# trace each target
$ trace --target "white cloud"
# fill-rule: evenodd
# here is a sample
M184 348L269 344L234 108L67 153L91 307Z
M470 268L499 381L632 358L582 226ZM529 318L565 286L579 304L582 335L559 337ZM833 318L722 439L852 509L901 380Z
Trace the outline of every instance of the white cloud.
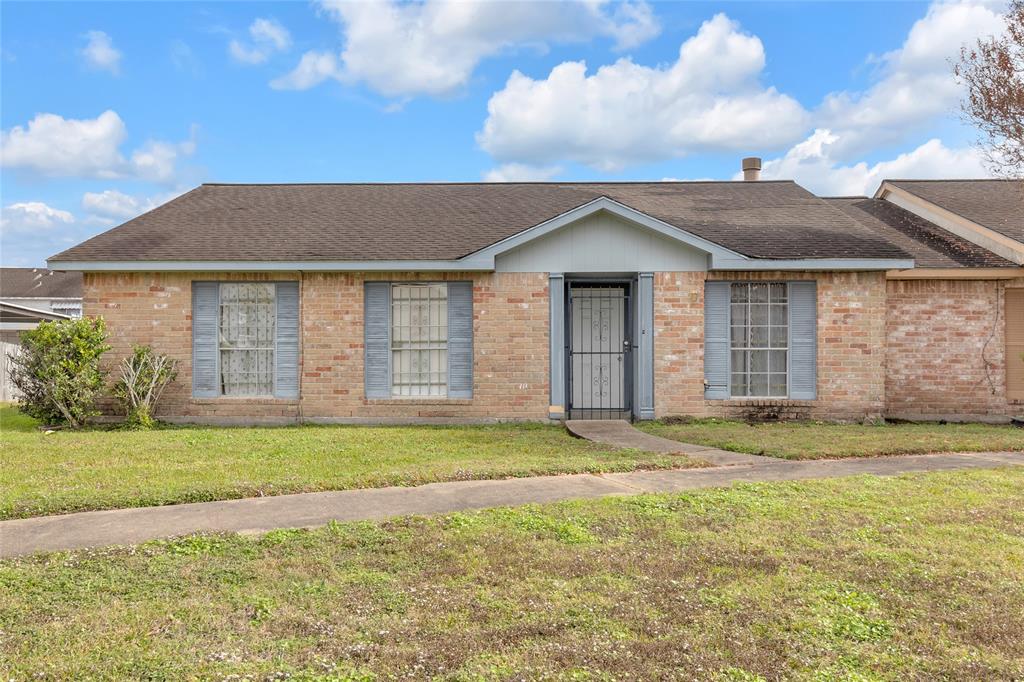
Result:
M118 75L122 53L115 48L109 35L102 31L93 30L85 34L88 43L80 52L88 65L93 68L107 71Z
M488 182L519 182L546 181L551 179L562 171L559 166L548 166L540 167L517 163L507 163L489 170L483 174L483 181Z
M304 54L296 68L287 74L272 80L270 84L272 88L284 90L304 90L312 87L330 78L341 79L342 72L337 59L332 53L325 53L310 51Z
M3 208L0 214L0 231L5 234L22 233L32 234L41 231L49 231L60 225L74 223L74 217L70 212L53 208L42 202L31 201L11 204Z
M548 42L578 42L601 36L612 39L617 49L630 49L657 35L661 29L649 6L641 0L610 4L601 0L542 2L519 1L507 2L431 0L419 3L377 2L346 2L342 0L324 0L320 3L326 14L341 26L345 45L338 58L329 63L325 51L307 52L294 72L275 81L277 87L309 88L331 77L349 83L363 82L373 89L391 98L421 95L446 96L465 86L481 60L523 45L543 50Z
M913 150L899 155L895 158L870 165L864 162L845 165L836 159L834 152L841 140L838 135L827 129L817 129L811 136L788 151L783 157L767 161L763 164L762 179L792 179L817 194L825 196L872 195L883 179L977 178L987 176L979 153L973 148L949 149L938 139L932 139ZM738 180L743 176L740 172L733 178Z
M107 190L98 193L88 192L83 195L82 203L83 209L96 216L121 219L133 217L154 208L158 203L153 199L133 196L125 194L117 190Z
M758 37L740 32L739 26L722 13L703 23L697 34L681 44L678 60L674 64L652 67L637 64L626 57L588 76L584 62L565 62L555 67L545 79L535 80L515 70L503 89L493 95L488 104L488 117L477 137L479 145L498 160L542 165L568 159L606 170L618 169L626 164L680 156L703 151L770 149L793 143L805 132L809 116L796 100L758 82L765 63L764 47Z
M128 135L126 126L118 114L112 110L107 110L94 119L66 119L56 114L48 113L39 114L28 123L27 127L15 126L8 131L0 132L0 166L29 170L50 176L112 179L117 178L132 178L168 183L174 179L177 162L181 157L191 155L195 149L195 127L190 139L179 144L151 140L132 152L130 158L125 158L119 149Z
M256 18L248 29L253 45L247 45L237 40L231 40L228 47L229 53L239 63L254 65L266 62L272 53L287 50L291 44L291 36L287 29L274 19Z
M951 61L957 57L961 46L982 37L1001 33L1006 26L998 11L988 4L968 0L960 2L937 2L932 4L923 18L915 22L901 48L880 56L881 78L865 92L854 93L843 91L831 94L825 98L815 115L818 126L833 130L839 137L833 155L847 157L856 155L872 147L900 140L930 120L952 114L963 92L953 77Z

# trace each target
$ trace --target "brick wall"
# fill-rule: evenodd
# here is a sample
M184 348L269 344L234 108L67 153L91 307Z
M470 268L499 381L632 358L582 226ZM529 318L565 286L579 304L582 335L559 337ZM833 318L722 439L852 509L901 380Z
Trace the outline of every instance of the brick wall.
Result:
M709 279L746 280L816 280L818 301L817 400L811 401L747 400L703 401L703 415L745 418L809 418L833 420L860 420L881 417L884 407L885 380L884 375L885 308L886 293L885 276L883 272L831 272L825 273L761 272L737 273L709 273Z
M1005 281L979 280L890 280L887 286L886 346L887 350L886 412L889 416L909 418L936 417L959 419L988 419L1004 416L1015 407L1007 404L1005 396L1004 293L1005 287L1024 287L1024 279Z
M87 316L102 315L107 320L112 350L104 360L113 377L118 361L130 352L132 344L147 344L179 360L179 376L166 392L159 411L163 416L281 420L300 418L428 418L432 417L546 419L548 406L548 324L549 308L546 273L489 273L483 274L449 273L413 275L406 273L305 273L301 279L302 362L300 400L231 398L195 399L191 397L191 281L277 281L298 279L297 274L91 273L85 276L84 311ZM363 282L367 279L401 281L467 279L474 280L474 396L472 400L417 399L367 400L363 398Z
M407 273L315 273L302 275L302 349L301 400L220 398L199 400L191 398L191 284L192 280L278 281L299 278L296 274L98 273L85 276L84 310L87 315L106 317L113 349L104 362L111 375L134 343L145 343L179 360L179 379L167 390L160 412L166 416L263 419L490 418L546 419L549 401L548 282L546 273L451 273L411 275ZM880 416L992 416L1006 413L1001 290L1007 286L1024 286L1024 279L1009 282L912 280L886 282L883 273L710 273L714 279L749 280L815 279L818 283L818 399L813 401L704 401L703 396L703 300L705 273L657 273L654 278L656 415L809 417L823 419L855 420ZM474 280L474 398L470 400L366 400L363 396L363 281L368 280Z

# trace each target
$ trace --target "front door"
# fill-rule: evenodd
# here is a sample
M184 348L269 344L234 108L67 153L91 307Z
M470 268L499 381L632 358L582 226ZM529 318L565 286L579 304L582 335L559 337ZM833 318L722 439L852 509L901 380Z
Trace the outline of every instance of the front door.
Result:
M601 283L571 282L569 286L568 317L569 419L631 419L631 357L629 283Z

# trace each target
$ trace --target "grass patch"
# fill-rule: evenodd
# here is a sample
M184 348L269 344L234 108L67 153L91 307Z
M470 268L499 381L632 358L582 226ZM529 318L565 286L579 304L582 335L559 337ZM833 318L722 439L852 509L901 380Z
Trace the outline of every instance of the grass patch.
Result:
M61 679L271 679L330 680L411 678L447 680L549 679L570 680L639 679L770 680L1020 679L1024 669L1024 468L735 486L728 489L574 502L367 523L335 523L316 531L280 531L260 537L230 535L196 536L130 548L60 553L0 563L0 670L13 679Z
M534 475L681 468L698 464L684 457L610 448L574 438L558 426L543 424L501 424L482 426L419 426L411 427L311 426L249 428L169 427L151 431L97 430L45 433L38 431L36 422L10 407L0 408L0 519L88 510L145 506L303 492L420 484L439 481L517 477Z
M839 424L815 422L785 422L749 424L741 421L714 419L700 419L684 423L658 421L638 423L638 428L654 435L680 441L744 453L797 460L947 452L1024 451L1024 430L1010 425L935 423L907 424Z

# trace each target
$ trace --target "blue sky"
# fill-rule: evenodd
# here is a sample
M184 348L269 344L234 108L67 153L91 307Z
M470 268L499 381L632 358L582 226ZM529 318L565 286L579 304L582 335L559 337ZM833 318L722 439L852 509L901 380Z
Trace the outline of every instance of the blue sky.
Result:
M871 193L882 177L977 176L985 172L955 111L960 94L947 63L962 43L1000 31L999 5L972 3L571 3L448 3L430 0L424 3L3 3L0 55L0 204L3 215L0 261L5 265L43 266L46 257L206 181L232 182L730 179L745 155L765 157L765 177L791 178L821 194Z

